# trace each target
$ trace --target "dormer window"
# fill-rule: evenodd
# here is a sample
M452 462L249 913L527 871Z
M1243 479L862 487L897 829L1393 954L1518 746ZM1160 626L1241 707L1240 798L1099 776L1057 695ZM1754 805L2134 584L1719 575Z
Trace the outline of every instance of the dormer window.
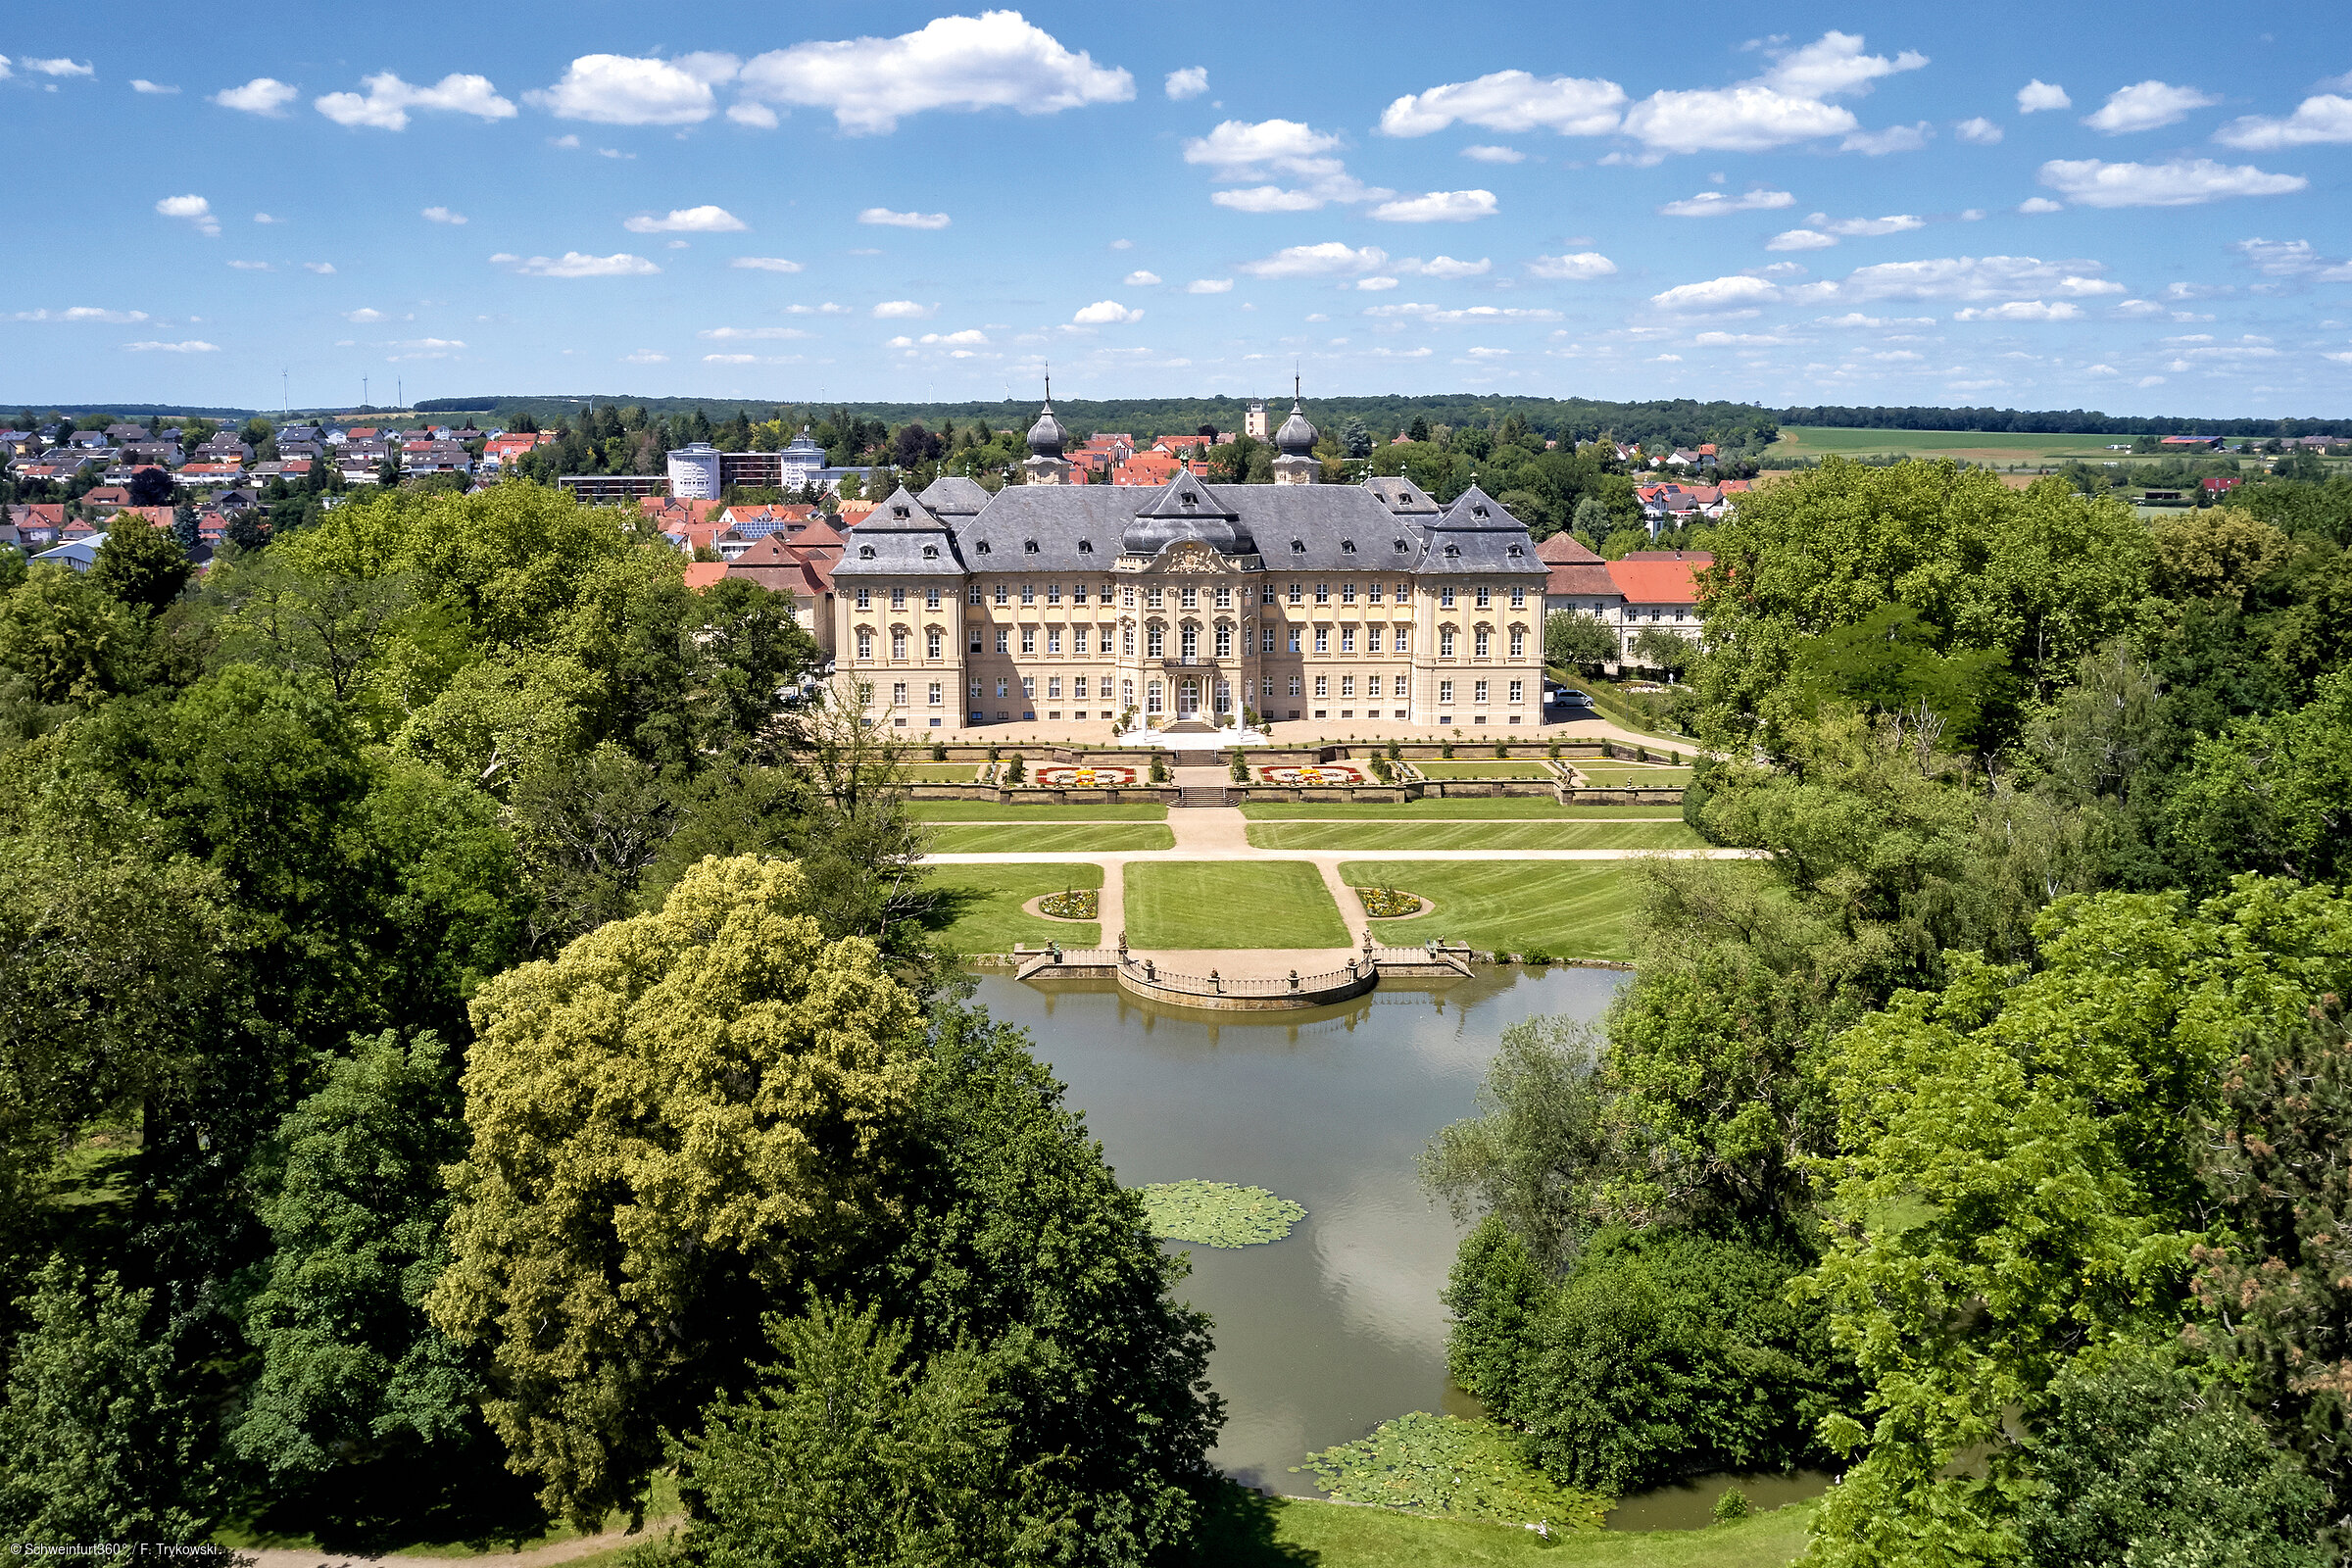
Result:
M1518 558L1523 555L1522 548L1516 545L1512 545L1507 548L1508 557Z
M1482 505L1472 507L1473 516L1482 519L1489 517L1489 509Z
M939 552L937 547L927 545L922 548L922 557L926 560L938 560Z
M1444 553L1447 558L1459 557L1459 547L1453 544L1446 544L1444 549Z
M1197 507L1200 499L1196 493L1184 492L1180 494L1181 503L1188 507Z
M1407 540L1398 538L1394 541L1394 548L1396 553L1409 553L1409 547Z
M909 517L909 509L904 505L894 505L892 509L894 517L904 519ZM1479 514L1484 515L1483 512Z
M986 555L992 553L992 545L986 541L979 541L976 546L976 552L981 555Z
M1302 541L1295 539L1291 541L1291 548L1294 554L1305 554L1305 547Z
M1039 543L1033 539L1024 541L1024 554L1034 555L1039 553Z
M1343 554L1353 555L1356 550L1353 540L1343 540L1341 546Z
M1091 541L1083 539L1077 542L1077 551L1081 554L1093 554L1093 547Z
M859 547L859 560L871 560L875 558L875 548L869 545Z

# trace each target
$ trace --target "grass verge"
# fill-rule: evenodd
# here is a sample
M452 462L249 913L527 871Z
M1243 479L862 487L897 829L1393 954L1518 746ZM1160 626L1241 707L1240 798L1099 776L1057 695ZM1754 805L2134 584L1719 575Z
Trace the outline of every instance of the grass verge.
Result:
M1690 783L1691 769L1687 767L1632 765L1591 764L1578 763L1578 771L1592 787L1639 788L1685 788Z
M1631 956L1627 924L1634 868L1629 862L1423 861L1342 861L1339 874L1350 887L1391 887L1422 895L1435 905L1431 912L1410 919L1382 921L1375 926L1377 939L1393 945L1415 945L1440 936L1483 950L1519 953L1542 952L1555 956L1623 959Z
M944 825L933 829L931 852L941 854L1006 853L1121 852L1168 850L1175 844L1172 829L1161 823L1043 823L1034 825Z
M1238 808L1250 821L1320 820L1389 821L1442 819L1462 820L1543 820L1565 821L1589 818L1651 817L1680 820L1681 812L1678 806L1562 805L1548 798L1494 797L1487 798L1423 799L1395 803L1252 802Z
M900 770L910 783L969 783L978 781L979 764L966 762L960 763L908 762L900 764Z
M1203 1568L1489 1568L1493 1565L1543 1564L1554 1568L1788 1568L1805 1549L1814 1504L1795 1504L1735 1523L1689 1531L1553 1533L1549 1541L1518 1526L1416 1517L1389 1509L1299 1499L1272 1498L1229 1485L1212 1507L1194 1561Z
M925 926L940 943L955 953L1009 953L1016 943L1035 945L1057 940L1070 947L1095 947L1101 941L1100 923L1051 920L1026 914L1020 906L1033 897L1072 889L1102 887L1102 868L1092 864L1012 863L985 865L956 865L932 868L929 885L943 896Z
M907 817L918 822L947 823L960 822L1165 821L1168 808L1157 804L1129 804L1109 805L1004 804L981 801L917 801L906 802Z
M1431 779L1551 779L1555 776L1544 763L1533 760L1413 760L1411 766Z
M1350 936L1313 864L1296 861L1158 861L1129 863L1125 870L1124 903L1127 938L1134 947L1158 949L1336 948L1348 946Z
M1278 822L1252 823L1246 829L1249 843L1262 849L1373 852L1395 850L1553 850L1582 849L1660 850L1701 848L1705 842L1679 820L1657 819L1623 823L1584 821L1399 822Z

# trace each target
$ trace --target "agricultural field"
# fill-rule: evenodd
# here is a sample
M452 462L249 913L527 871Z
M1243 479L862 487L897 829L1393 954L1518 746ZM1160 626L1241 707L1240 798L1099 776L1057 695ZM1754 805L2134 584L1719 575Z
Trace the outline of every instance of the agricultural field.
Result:
M1152 949L1345 948L1351 936L1314 865L1301 861L1131 861L1124 870L1125 930L1132 946Z
M2055 466L2077 459L2091 462L2128 459L2131 454L2107 452L2110 442L2129 444L2130 438L2076 434L1918 431L1788 426L1769 452L1773 456L1808 457L1888 455L1959 459L1978 464L1999 466Z
M1540 952L1562 957L1624 959L1631 956L1626 920L1632 901L1633 861L1342 861L1339 874L1349 887L1388 887L1417 894L1433 902L1432 911L1414 918L1377 922L1376 939L1405 947L1439 937L1464 942L1479 950L1525 953Z
M926 926L934 939L945 949L957 954L1009 953L1016 944L1037 945L1056 940L1073 947L1091 947L1101 943L1100 923L1053 920L1027 914L1021 906L1034 897L1075 889L1101 889L1103 875L1102 867L1091 863L1011 863L932 867L927 885L942 897Z
M1702 848L1705 842L1677 818L1616 823L1602 821L1373 822L1329 822L1298 821L1254 823L1246 829L1251 846L1267 850L1374 852L1397 850L1561 850L1584 849L1659 850Z
M999 825L985 824L937 826L932 831L931 854L1066 853L1111 853L1164 851L1175 847L1173 829L1161 823L1129 823L1043 822L1035 824Z

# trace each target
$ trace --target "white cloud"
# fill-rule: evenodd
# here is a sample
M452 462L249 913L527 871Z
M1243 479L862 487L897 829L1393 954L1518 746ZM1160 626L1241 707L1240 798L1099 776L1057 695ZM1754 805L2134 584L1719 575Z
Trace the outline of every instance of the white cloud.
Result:
M2216 131L2214 139L2224 145L2243 150L2270 150L2313 144L2352 142L2352 96L2325 94L2305 98L2292 115L2284 118L2249 116L2230 121Z
M758 363L760 357L749 353L728 354L713 353L703 356L703 363L710 364L741 365Z
M1791 339L1769 333L1734 333L1717 330L1697 332L1691 340L1693 345L1714 347L1727 346L1780 346L1791 343Z
M1898 152L1917 150L1925 145L1932 133L1932 125L1923 121L1911 125L1895 125L1877 132L1855 131L1845 136L1840 143L1840 150L1859 152L1867 156L1882 156Z
M1367 308L1361 315L1374 319L1415 319L1434 324L1489 324L1517 321L1551 321L1560 319L1560 313L1545 309L1508 308L1482 306L1447 308L1426 303L1400 303Z
M210 101L221 107L268 117L282 117L287 105L299 97L299 88L291 84L262 75L240 86L224 89L213 95Z
M1441 191L1388 201L1372 209L1369 216L1380 220L1409 222L1446 221L1465 221L1497 215L1495 194L1483 188L1457 191Z
M2309 182L2304 176L2269 173L2250 166L2229 167L2208 159L2175 159L2165 164L2106 163L2096 160L2052 160L2040 166L2039 181L2077 205L2101 208L2187 206L2230 197L2284 194L2306 188Z
M2063 203L2036 196L2028 199L2020 204L2017 211L2026 215L2044 215L2064 211Z
M303 264L305 270L318 275L335 275L336 270L333 264L324 262L309 262Z
M205 340L189 339L176 342L149 340L123 344L124 349L131 352L201 353L219 352L219 346Z
M1381 275L1358 279L1354 286L1358 291L1379 292L1393 289L1399 286L1399 280L1392 276Z
M1553 256L1540 255L1526 265L1530 274L1540 278L1568 281L1588 281L1614 274L1619 270L1612 261L1600 253L1587 251Z
M1357 275L1379 270L1388 261L1387 253L1377 247L1352 248L1338 240L1318 244L1289 247L1268 258L1243 265L1237 270L1256 277L1272 279L1310 277L1332 277Z
M699 338L715 341L752 340L800 340L809 338L814 335L799 328L768 326L752 328L726 327L700 330L696 333Z
M1417 258L1407 258L1394 263L1395 270L1401 273L1440 279L1452 279L1487 274L1492 269L1491 259L1483 258L1475 262L1462 261L1441 255L1424 262Z
M732 259L729 264L730 268L740 270L751 270L786 273L796 273L804 270L801 263L782 258L743 256Z
M392 362L447 359L453 357L451 351L464 349L467 346L461 340L446 340L428 337L415 340L407 340L391 345L404 351L387 357Z
M286 221L266 212L257 212L252 219L255 223L265 225L273 225L282 223Z
M971 328L945 334L925 333L915 341L922 345L956 347L987 346L991 341L981 329Z
M189 220L201 234L217 236L220 231L219 220L211 211L208 199L198 194L164 197L155 203L153 211L167 218Z
M925 214L914 212L898 212L882 207L863 209L858 216L858 221L862 224L929 230L941 229L951 225L952 220L948 214Z
M1936 323L1933 317L1913 318L1883 318L1868 316L1858 312L1850 312L1842 316L1817 318L1816 324L1830 327L1879 329L1889 327L1931 326Z
M1656 210L1660 215L1687 218L1706 217L1737 212L1775 210L1792 206L1795 198L1788 192L1758 188L1736 197L1717 191L1703 191L1688 199L1667 203Z
M2080 319L2082 314L2079 307L2067 301L2049 302L2032 300L2010 302L1994 306L1966 308L1954 313L1953 319L1960 321L2054 321Z
M2160 375L2149 375L2140 378L2134 383L2136 387L2147 388L2165 384L2167 377Z
M563 78L550 88L524 93L525 101L562 119L629 125L700 123L715 110L714 86L734 78L739 65L734 55L719 53L698 53L665 60L598 53L574 58Z
M2123 318L2142 318L2166 314L2164 307L2152 301L2141 299L2126 299L2114 308L2113 315Z
M1159 285L1162 281L1159 275L1144 270L1138 270L1129 273L1123 280L1125 286L1138 287Z
M1982 116L1958 122L1953 127L1956 137L1962 142L1974 145L1995 145L2003 139L2004 131L1998 124Z
M2072 101L2062 86L2043 82L2036 78L2018 90L2016 97L2019 113L2026 114L2046 111L2064 110L2072 107Z
M2352 262L2332 261L2317 252L2307 240L2272 241L2260 237L2232 243L2231 248L2239 251L2256 270L2266 275L2283 277L2310 277L2322 281L2352 281Z
M361 78L367 93L337 92L315 99L314 107L323 116L346 127L366 126L397 131L407 128L411 109L466 114L488 122L515 117L517 110L514 104L498 94L489 78L478 74L449 74L431 87L408 83L392 72L383 72Z
M388 318L384 314L372 308L362 308L345 314L344 318L349 321L364 324L379 322Z
M625 253L603 257L568 251L559 258L536 256L520 262L515 270L524 275L566 278L628 276L654 274L662 270L658 265L645 258Z
M142 78L132 78L130 84L135 93L146 95L176 95L180 90L179 86L163 84Z
M926 318L935 314L938 308L937 304L926 306L911 300L898 300L879 303L872 308L870 315L875 319L909 319Z
M1682 364L1682 356L1668 353L1652 357L1650 363L1671 364Z
M67 58L23 58L16 63L36 74L59 78L89 77L94 75L94 66L88 63L78 63Z
M1202 278L1194 280L1187 284L1184 291L1189 294L1198 295L1208 295L1229 293L1235 285L1231 278L1219 279Z
M1130 101L1135 95L1134 79L1126 70L1098 66L1085 51L1074 53L1013 10L994 10L975 17L945 16L899 37L808 42L760 55L743 66L739 83L745 95L780 106L830 109L840 128L853 134L888 133L904 116L934 110L1010 109L1024 115L1050 114L1086 105Z
M420 216L432 222L450 225L466 225L469 220L466 217L443 206L433 206L421 210Z
M1272 183L1214 193L1212 203L1232 210L1252 213L1318 210L1328 203L1384 199L1395 192L1366 186L1346 172L1343 161L1330 155L1341 144L1338 135L1317 131L1302 122L1276 119L1258 122L1228 121L1218 124L1205 136L1187 139L1182 148L1185 163L1210 168L1213 179L1226 184L1281 177L1299 181L1296 189Z
M1813 43L1780 55L1761 80L1772 88L1794 95L1825 97L1867 91L1871 82L1889 74L1921 69L1929 63L1928 57L1907 49L1894 58L1864 55L1864 36L1830 30Z
M1831 234L1845 237L1873 237L1918 229L1926 226L1923 220L1913 215L1892 215L1876 219L1854 219L1831 221L1822 214L1814 214L1807 221Z
M1831 235L1808 228L1795 228L1779 233L1766 242L1765 249L1776 252L1800 251L1826 248L1836 245L1837 240Z
M1141 310L1132 311L1113 300L1102 300L1083 307L1074 314L1072 320L1078 324L1126 324L1141 319L1144 314Z
M742 231L749 226L724 209L714 205L705 205L692 208L671 210L665 217L636 216L625 220L623 226L628 231L642 234L664 233L712 233Z
M2053 295L2068 298L2089 298L2124 292L2122 285L2095 275L2105 270L2101 263L2081 259L2046 262L2031 257L1990 256L1982 258L1963 257L1876 264L1856 270L1841 280L1801 285L1794 296L1804 300L1866 303L1879 300L1945 300L1971 304L2033 299Z
M1760 305L1777 302L1782 294L1781 287L1765 279L1744 275L1735 275L1670 288L1651 297L1651 304L1658 309L1681 314L1717 314L1734 311L1751 312Z
M660 352L648 350L641 350L622 357L620 363L640 365L662 364L668 362L668 356Z
M760 102L740 101L727 108L726 118L733 122L760 129L775 129L780 122L780 118L774 110Z
M1108 243L1108 248L1115 251L1121 251L1132 249L1134 243L1131 239L1121 238Z
M24 321L56 321L70 323L91 322L113 324L128 324L149 320L147 313L136 311L119 311L106 308L76 306L54 314L44 309L15 313L9 319Z
M2222 100L2191 87L2173 85L2151 78L2120 89L2111 94L2103 107L2083 119L2082 123L2104 134L2118 135L2161 127L2180 121L2191 111L2217 104Z
M1541 77L1513 69L1397 98L1382 114L1379 129L1387 135L1404 137L1430 134L1457 122L1511 134L1544 127L1562 135L1605 135L1617 129L1627 95L1618 83L1597 78Z
M1169 100L1181 101L1200 96L1207 91L1208 81L1205 67L1190 67L1171 72L1165 77L1163 85L1165 95Z
M1484 144L1472 144L1459 149L1459 156L1484 163L1509 165L1523 162L1527 155L1509 146Z
M1764 151L1793 142L1858 130L1858 122L1848 110L1810 98L1793 97L1750 82L1722 89L1660 90L1635 107L1625 116L1625 129L1656 152Z
M814 306L797 304L785 307L786 314L843 316L855 314L852 308L830 301Z
M271 264L265 261L231 260L225 265L234 270L252 271L272 271Z

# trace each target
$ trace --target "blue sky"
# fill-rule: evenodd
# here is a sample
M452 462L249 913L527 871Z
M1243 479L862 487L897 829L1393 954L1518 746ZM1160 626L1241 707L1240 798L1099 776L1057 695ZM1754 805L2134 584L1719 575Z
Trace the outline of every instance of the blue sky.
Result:
M476 393L583 392L784 400L1033 396L1045 361L1069 396L1273 393L1298 369L1313 392L1517 391L1555 396L2100 408L2113 413L2352 416L2352 12L2339 4L2120 14L2108 7L1677 8L1669 15L1563 6L1031 6L1016 14L891 5L576 5L409 12L325 4L241 12L27 7L0 27L0 114L35 177L0 241L0 403L118 400L272 406L324 404Z

